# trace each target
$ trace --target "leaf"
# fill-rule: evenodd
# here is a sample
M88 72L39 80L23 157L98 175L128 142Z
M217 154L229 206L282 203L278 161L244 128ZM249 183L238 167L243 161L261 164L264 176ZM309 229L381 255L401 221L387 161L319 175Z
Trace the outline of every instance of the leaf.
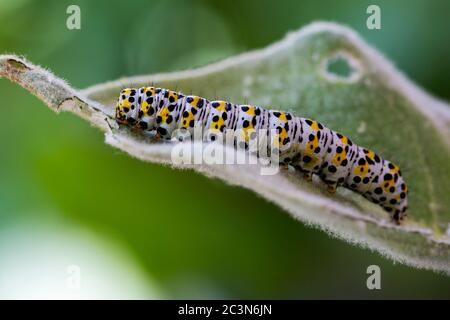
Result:
M393 260L417 267L450 273L449 195L450 191L450 110L447 104L430 96L410 81L379 53L364 42L349 28L333 23L314 23L288 35L285 39L264 49L244 54L198 69L172 73L125 78L77 91L47 71L15 56L5 55L0 57L0 75L18 83L37 96L56 112L69 111L82 117L105 132L107 143L141 160L168 164L174 167L192 168L209 176L218 177L229 183L248 188L282 207L297 219L347 241L377 251ZM210 99L221 97L239 104L246 101L269 108L289 110L297 115L315 118L331 128L349 136L358 144L375 150L387 159L399 164L410 189L410 209L407 221L400 226L393 225L381 208L349 190L342 188L334 195L328 194L316 178L313 183L304 182L295 172L288 171L272 176L262 176L257 165L182 165L171 163L171 153L175 144L149 142L126 128L119 128L113 118L114 104L119 91L125 87L148 85L152 83L161 87L172 88L187 93L192 92ZM196 144L194 148L201 149L206 145Z

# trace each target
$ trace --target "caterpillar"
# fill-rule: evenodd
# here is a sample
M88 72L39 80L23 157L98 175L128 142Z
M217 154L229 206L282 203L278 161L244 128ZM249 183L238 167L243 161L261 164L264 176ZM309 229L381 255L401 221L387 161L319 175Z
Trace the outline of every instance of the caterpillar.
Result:
M171 90L153 87L144 87L140 88L126 88L121 91L116 105L115 118L118 123L142 130L154 132L157 138L171 139L173 132L177 129L192 135L195 128L202 128L211 131L201 139L213 141L218 133L222 133L226 130L240 130L242 133L237 140L247 148L257 130L273 130L277 134L270 137L278 140L279 163L285 165L289 165L302 172L306 180L311 180L314 173L327 184L329 192L334 193L338 186L346 187L360 194L374 203L379 205L387 211L396 223L400 223L406 215L408 189L402 177L399 166L382 158L373 151L355 144L348 137L330 129L319 122L306 118L299 117L284 111L271 110L251 105L238 105L225 101L211 101L195 95L186 95Z

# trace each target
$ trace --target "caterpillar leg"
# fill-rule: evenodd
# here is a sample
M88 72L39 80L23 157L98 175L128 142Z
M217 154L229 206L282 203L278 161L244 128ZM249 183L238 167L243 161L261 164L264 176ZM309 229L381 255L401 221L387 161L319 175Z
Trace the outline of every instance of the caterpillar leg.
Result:
M304 169L300 166L297 165L293 167L299 171L305 181L311 182L312 180L312 176L313 172L309 171L308 171Z
M327 189L329 193L334 193L336 192L338 183L336 182L329 182L325 183L327 184Z
M392 220L397 224L401 224L405 219L407 215L406 211L407 209L407 205L405 201L404 203L402 203L398 206L394 208L391 209L391 212L393 212L392 216Z
M154 140L157 141L161 140L162 137L160 133L158 132L156 132L154 136Z
M310 172L303 172L303 176L304 180L305 180L309 182L313 181L312 180L312 173Z

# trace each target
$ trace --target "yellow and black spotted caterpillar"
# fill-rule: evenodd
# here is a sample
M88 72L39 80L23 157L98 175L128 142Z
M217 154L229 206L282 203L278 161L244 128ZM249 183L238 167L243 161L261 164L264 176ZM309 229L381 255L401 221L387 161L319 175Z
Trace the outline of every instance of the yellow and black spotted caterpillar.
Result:
M317 121L295 116L288 112L269 110L254 105L237 105L224 101L209 101L201 97L181 94L170 90L152 87L145 87L137 89L128 88L121 91L116 108L116 121L120 123L147 131L156 131L157 136L169 140L176 128L192 134L195 128L202 128L219 133L229 130L241 130L244 134L243 142L248 143L251 134L260 130L275 131L279 142L279 161L283 164L288 164L301 171L310 180L313 174L317 174L328 186L329 192L335 192L337 187L341 185L354 190L373 202L380 205L391 214L392 218L398 223L406 216L408 190L398 166L382 158L370 150L358 146L345 136L329 129ZM203 139L214 140L214 134Z

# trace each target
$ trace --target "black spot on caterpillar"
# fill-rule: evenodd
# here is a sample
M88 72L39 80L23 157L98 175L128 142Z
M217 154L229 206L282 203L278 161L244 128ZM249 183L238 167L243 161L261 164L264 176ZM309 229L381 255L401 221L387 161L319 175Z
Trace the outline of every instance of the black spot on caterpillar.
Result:
M338 186L344 186L357 192L385 209L398 224L406 215L408 189L402 177L398 166L382 158L369 149L358 146L345 136L330 129L316 121L292 115L288 112L269 110L254 105L237 105L224 101L209 101L201 97L191 95L187 96L170 90L151 87L144 87L139 89L128 88L120 92L115 116L118 123L148 131L155 131L159 137L169 140L176 129L188 133L192 136L196 127L200 127L211 132L201 138L211 141L217 139L218 135L229 129L241 132L240 141L235 145L244 145L247 150L256 132L264 131L277 133L271 137L267 132L268 139L275 138L280 145L273 149L278 152L280 164L289 164L303 173L309 180L312 174L317 174L328 186L329 192L334 192Z

